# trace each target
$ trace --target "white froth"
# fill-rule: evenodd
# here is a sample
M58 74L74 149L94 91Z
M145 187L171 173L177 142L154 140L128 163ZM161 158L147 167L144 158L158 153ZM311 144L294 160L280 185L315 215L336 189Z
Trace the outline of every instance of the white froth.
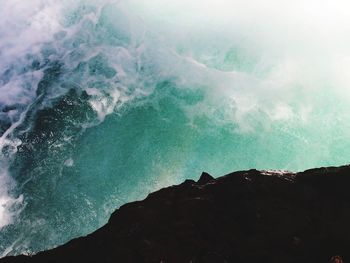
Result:
M12 221L13 217L17 215L20 211L20 209L13 209L14 206L18 206L18 208L19 208L23 201L23 196L21 195L17 198L11 197L9 191L15 187L15 183L12 179L8 174L6 169L3 167L1 168L0 169L0 229L12 223Z
M70 159L65 160L64 165L68 167L72 167L74 164L74 160L72 158L68 158Z
M16 184L9 174L8 169L8 164L11 160L12 156L16 153L17 147L21 142L17 139L11 136L12 132L19 126L24 118L25 112L28 107L35 99L37 86L43 75L43 71L22 71L27 63L32 63L32 61L27 62L26 55L34 55L40 51L42 45L46 42L52 40L53 34L59 30L60 26L58 21L61 3L56 1L45 1L41 0L25 1L11 0L13 1L2 1L0 12L0 76L5 76L0 81L0 110L7 106L15 107L2 113L0 117L0 121L6 121L11 123L10 127L0 136L0 229L12 223L13 218L21 211L20 207L23 200L23 196L15 197L11 193ZM8 148L6 157L3 150L5 146ZM11 71L10 76L6 76L6 71Z

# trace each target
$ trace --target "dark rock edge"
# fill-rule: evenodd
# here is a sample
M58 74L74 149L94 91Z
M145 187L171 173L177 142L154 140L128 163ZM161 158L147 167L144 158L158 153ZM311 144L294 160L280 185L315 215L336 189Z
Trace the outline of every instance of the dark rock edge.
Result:
M166 188L150 194L144 200L125 204L112 214L107 224L89 235L75 239L59 247L30 256L7 257L0 259L0 263L25 262L143 262L167 263L194 262L245 262L249 263L260 262L316 262L328 262L333 255L339 254L343 256L345 262L350 261L350 166L313 169L298 173L283 171L262 171L254 170L235 172L216 179L204 172L198 181L188 180L179 185Z

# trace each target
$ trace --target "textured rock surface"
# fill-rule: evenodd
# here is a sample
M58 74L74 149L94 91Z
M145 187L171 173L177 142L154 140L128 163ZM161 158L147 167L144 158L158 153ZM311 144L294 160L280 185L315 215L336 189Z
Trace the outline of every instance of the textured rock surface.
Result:
M275 171L261 171L253 170L237 172L215 179L204 172L198 182L187 180L179 185L166 188L151 194L145 200L126 204L114 212L106 225L86 237L75 239L60 247L40 253L32 257L23 256L3 258L0 262L146 262L164 263L197 262L245 262L249 263L260 262L328 262L332 255L341 254L347 263L350 259L350 166L343 166L308 170L300 173L294 173Z

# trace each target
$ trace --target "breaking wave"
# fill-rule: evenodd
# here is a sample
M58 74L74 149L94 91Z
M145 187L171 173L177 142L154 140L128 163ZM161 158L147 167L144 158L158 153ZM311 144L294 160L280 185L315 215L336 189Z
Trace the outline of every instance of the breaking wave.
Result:
M150 192L164 186L180 182L185 178L196 178L202 170L218 175L241 169L288 169L296 171L317 166L346 164L350 155L350 78L348 72L350 68L349 5L346 1L263 1L211 1L207 0L171 1L149 0L146 4L138 0L123 1L101 0L78 1L66 0L57 1L37 0L27 1L11 0L1 2L0 23L0 256L24 253L29 254L59 245L75 237L87 234L105 223L112 211L126 202L145 197Z

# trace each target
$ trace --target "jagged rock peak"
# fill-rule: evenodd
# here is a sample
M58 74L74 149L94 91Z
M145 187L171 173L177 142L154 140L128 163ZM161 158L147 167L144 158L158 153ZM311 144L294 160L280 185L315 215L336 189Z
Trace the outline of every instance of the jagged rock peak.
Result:
M198 181L199 184L205 184L210 182L215 181L214 177L209 174L210 173L203 172L202 173L199 180Z

